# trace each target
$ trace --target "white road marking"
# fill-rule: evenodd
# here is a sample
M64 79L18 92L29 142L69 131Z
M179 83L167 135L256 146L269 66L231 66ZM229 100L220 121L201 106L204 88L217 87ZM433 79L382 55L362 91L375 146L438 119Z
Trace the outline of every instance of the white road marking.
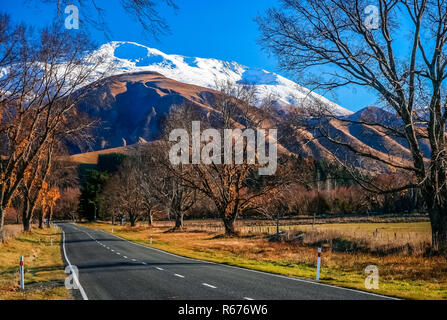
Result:
M244 300L255 300L253 299L248 297L244 297Z
M173 274L177 277L184 278L184 276L179 274Z
M215 289L218 287L205 283L202 283L202 285Z
M147 265L147 263L146 262L142 262L143 265Z
M80 290L81 295L84 300L88 300L88 298L79 280L75 271L74 271L72 266L68 258L65 247L65 233L63 229L61 228L63 235L63 250L65 258L68 264L71 271L71 273L73 277L73 279L77 285L79 290Z
M132 259L132 261L136 262L137 260L136 259Z
M165 270L159 267L156 267L157 271L158 270L162 271Z
M256 270L235 266L222 264L193 258L189 258L151 247L125 239L109 232L103 231L105 233L114 237L130 243L131 244L145 248L149 250L152 250L189 261L196 261L212 265L217 265L223 267L241 270L247 272L257 273L272 277L276 277L309 284L333 288L341 290L349 291L357 293L384 298L392 300L401 300L401 299L394 297L377 294L365 291L342 287L332 285L301 278L295 278L277 274L274 274L262 271Z
M126 256L122 256L126 259L129 257Z
M117 255L122 255L118 252L116 252Z

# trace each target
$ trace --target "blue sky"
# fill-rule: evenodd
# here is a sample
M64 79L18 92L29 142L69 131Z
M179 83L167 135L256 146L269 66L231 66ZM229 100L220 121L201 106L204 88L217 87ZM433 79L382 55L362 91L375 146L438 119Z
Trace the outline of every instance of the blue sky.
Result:
M260 68L275 72L300 83L299 79L293 74L288 74L278 69L275 57L271 57L265 52L257 41L258 33L257 25L253 20L258 14L262 14L265 10L276 5L277 0L175 0L179 8L175 11L165 6L160 7L161 14L166 20L171 29L171 34L163 36L157 41L145 33L140 25L121 8L119 0L101 0L96 2L105 9L105 20L111 33L111 39L107 38L103 32L92 29L88 30L99 45L109 40L132 41L151 47L156 48L166 53L234 61L251 67ZM35 5L32 1L16 0L1 0L2 4L0 10L10 14L16 22L23 22L40 27L52 22L56 12L56 5L41 4ZM352 88L342 88L336 91L335 95L325 94L326 97L351 110L355 111L367 106L376 104L376 97L366 91ZM82 9L79 16L82 20ZM97 14L90 9L89 13Z

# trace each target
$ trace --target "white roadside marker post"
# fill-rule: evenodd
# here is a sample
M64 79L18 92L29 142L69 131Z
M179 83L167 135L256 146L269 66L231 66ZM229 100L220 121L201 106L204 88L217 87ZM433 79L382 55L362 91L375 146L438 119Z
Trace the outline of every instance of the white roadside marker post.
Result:
M114 232L114 228L112 228L112 235Z
M317 268L316 279L318 282L320 277L320 273L321 257L321 248L318 248L318 253L317 264Z
M24 259L22 255L20 258L20 286L21 290L24 290Z
M152 246L152 235L151 233L150 239L150 243Z
M52 236L50 236L50 246L53 246L53 243Z

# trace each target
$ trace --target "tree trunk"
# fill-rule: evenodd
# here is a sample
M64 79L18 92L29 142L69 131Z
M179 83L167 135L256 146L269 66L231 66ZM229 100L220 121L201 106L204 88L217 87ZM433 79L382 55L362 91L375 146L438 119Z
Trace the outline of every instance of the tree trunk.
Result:
M235 231L234 227L234 223L236 219L236 216L228 216L223 218L224 225L225 229L225 235L228 236L233 236L237 234Z
M47 221L46 225L48 229L50 226L50 221L52 220L53 214L53 208L52 206L48 209L50 210L49 213L47 220Z
M38 220L38 225L39 229L43 229L43 221L44 215L43 210L41 210L39 211Z
M228 236L233 236L237 235L237 232L235 232L234 227L234 223L237 218L239 213L238 208L239 210L239 205L238 201L234 201L220 206L223 210L222 214L221 212L221 217L223 217L223 219L225 230L225 235Z
M149 226L153 226L153 215L152 210L149 210L148 219L148 224Z
M447 255L447 208L444 208L444 210L435 209L433 210L429 210L429 214L430 218L432 233L432 248L435 253L443 254Z
M131 214L130 213L129 218L131 227L134 227L135 225L136 220L136 216L135 216Z
M0 242L4 243L3 242L5 241L4 226L4 218L6 211L6 209L2 206L0 206Z
M176 220L175 221L175 225L174 230L178 230L183 228L184 221L183 223L184 217L184 213L182 212L175 212L175 216Z
M25 232L29 232L33 231L31 229L31 224L29 219L24 219L23 222L23 228Z
M431 179L427 181L422 191L427 208L429 214L432 232L432 251L437 254L447 255L447 191L444 185L445 181L442 170L436 171L432 169L431 175ZM441 182L442 187L441 187L436 190L436 185L433 181Z
M28 208L26 203L22 213L22 218L23 230L26 232L31 232L31 216L29 213L29 206Z
M277 231L275 232L279 235L280 232L279 229L280 231L279 226L279 220L280 222L279 211L276 218L276 227Z

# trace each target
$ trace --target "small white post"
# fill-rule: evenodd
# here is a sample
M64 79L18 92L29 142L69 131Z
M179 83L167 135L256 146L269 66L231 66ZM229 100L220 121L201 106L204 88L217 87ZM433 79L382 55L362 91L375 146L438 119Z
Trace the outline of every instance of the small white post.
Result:
M319 248L318 249L318 254L317 263L317 267L316 280L319 281L320 276L320 272L321 256L321 250L323 249Z
M152 235L151 233L150 239L150 243L152 246Z
M21 290L24 290L24 259L22 255L20 258L20 286Z
M114 233L114 228L112 228L112 233Z
M53 246L53 243L52 236L50 236L50 246Z

